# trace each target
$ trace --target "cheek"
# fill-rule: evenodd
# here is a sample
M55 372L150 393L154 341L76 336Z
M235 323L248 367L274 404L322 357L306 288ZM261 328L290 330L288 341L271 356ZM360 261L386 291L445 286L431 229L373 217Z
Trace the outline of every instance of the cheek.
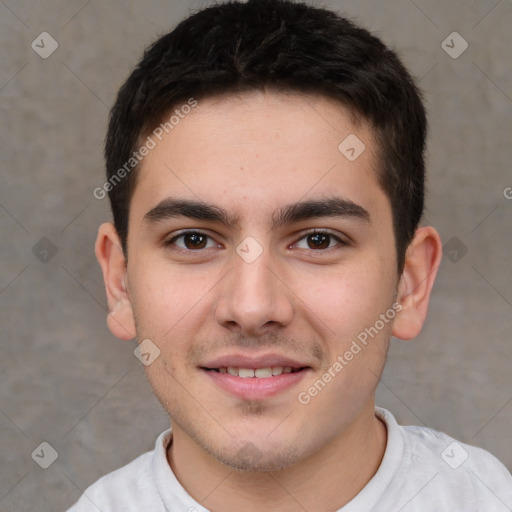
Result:
M317 318L317 323L323 324L323 331L327 332L329 338L333 337L341 342L355 336L362 330L375 322L391 305L393 294L393 280L385 277L386 273L383 267L375 260L367 262L361 261L356 265L341 269L336 272L330 272L319 279L317 275L309 278L302 277L301 284L303 291L300 295L303 299L307 310L312 311Z
M170 338L178 341L183 338L180 334L191 329L195 318L203 313L207 303L207 298L216 277L210 272L197 270L191 272L189 268L173 267L161 261L152 261L148 258L138 265L141 270L132 277L134 302L138 328L144 334L151 335L164 342Z
M322 285L310 286L311 291L305 304L304 312L311 311L309 322L314 322L323 340L325 349L329 356L321 375L316 374L301 388L311 400L312 409L321 415L326 407L337 404L331 411L332 417L336 417L340 424L350 416L347 411L356 414L358 408L369 400L376 387L385 361L392 323L392 317L388 316L385 322L380 317L392 308L394 279L383 277L383 268L374 260L370 266L367 262L361 262L361 269L346 268L324 280ZM325 388L317 380L328 378Z

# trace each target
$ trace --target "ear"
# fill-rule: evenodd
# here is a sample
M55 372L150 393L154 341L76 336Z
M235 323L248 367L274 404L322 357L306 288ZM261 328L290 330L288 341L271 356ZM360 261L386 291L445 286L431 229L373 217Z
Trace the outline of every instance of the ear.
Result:
M112 223L103 223L99 229L95 246L95 253L102 270L105 284L109 311L107 322L109 328L113 335L124 340L133 339L136 335L134 317L127 287L127 270L126 261L116 229Z
M404 268L399 282L397 301L402 305L402 309L396 317L393 326L392 335L400 339L409 340L417 336L420 332L426 317L430 295L442 256L442 244L439 234L432 226L419 228L407 250Z

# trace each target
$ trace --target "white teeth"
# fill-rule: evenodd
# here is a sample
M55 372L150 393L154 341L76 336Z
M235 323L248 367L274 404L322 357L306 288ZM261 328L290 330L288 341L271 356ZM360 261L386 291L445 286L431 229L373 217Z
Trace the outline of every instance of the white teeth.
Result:
M262 378L267 378L272 376L273 375L271 366L266 368L262 368L256 369L254 373L255 375L255 377Z
M259 378L268 378L270 377L288 373L292 373L292 367L269 367L254 369L247 368L227 367L219 367L217 372L224 374L229 374L233 376L237 376L243 378L250 378L254 377Z

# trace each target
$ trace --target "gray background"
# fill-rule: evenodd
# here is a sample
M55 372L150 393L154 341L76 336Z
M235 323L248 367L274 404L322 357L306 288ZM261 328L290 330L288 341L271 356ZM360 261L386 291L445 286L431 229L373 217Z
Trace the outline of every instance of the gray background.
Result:
M101 476L152 448L156 435L168 427L168 420L147 386L141 365L133 354L135 343L116 340L105 327L106 305L101 275L92 250L98 224L109 217L108 202L94 199L92 190L103 183L102 145L108 112L117 90L148 44L205 1L174 1L0 0L0 185L0 350L0 511L58 511L74 503L84 488ZM372 30L397 49L424 90L430 116L428 222L437 227L448 246L433 294L429 316L422 334L413 342L393 341L388 364L378 391L378 403L394 412L402 423L425 425L446 432L460 440L487 448L512 469L512 342L511 200L504 196L505 187L512 187L510 165L512 9L510 1L369 1L347 2L334 0L315 3L336 8ZM60 46L49 58L43 59L30 47L33 40L47 30ZM445 53L440 43L455 30L470 44L457 60ZM57 461L43 470L30 455L45 440L59 453Z

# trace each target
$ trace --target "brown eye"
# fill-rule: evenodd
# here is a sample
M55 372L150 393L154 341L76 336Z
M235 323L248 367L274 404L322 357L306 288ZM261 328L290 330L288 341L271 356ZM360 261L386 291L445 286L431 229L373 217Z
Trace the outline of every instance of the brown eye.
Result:
M329 247L331 239L330 235L323 233L316 233L307 236L307 241L309 249L325 249Z
M300 249L307 249L316 251L320 251L329 249L333 249L338 246L341 248L349 244L343 240L343 239L336 235L326 231L314 231L304 235L295 245Z
M189 231L191 232L185 232L178 235L165 244L172 247L174 245L183 250L194 251L198 251L204 249L211 248L216 246L215 242L207 235L203 233L199 232Z
M207 241L207 237L199 233L190 233L192 234L187 234L183 236L183 240L184 244L187 249L202 249L206 247Z

